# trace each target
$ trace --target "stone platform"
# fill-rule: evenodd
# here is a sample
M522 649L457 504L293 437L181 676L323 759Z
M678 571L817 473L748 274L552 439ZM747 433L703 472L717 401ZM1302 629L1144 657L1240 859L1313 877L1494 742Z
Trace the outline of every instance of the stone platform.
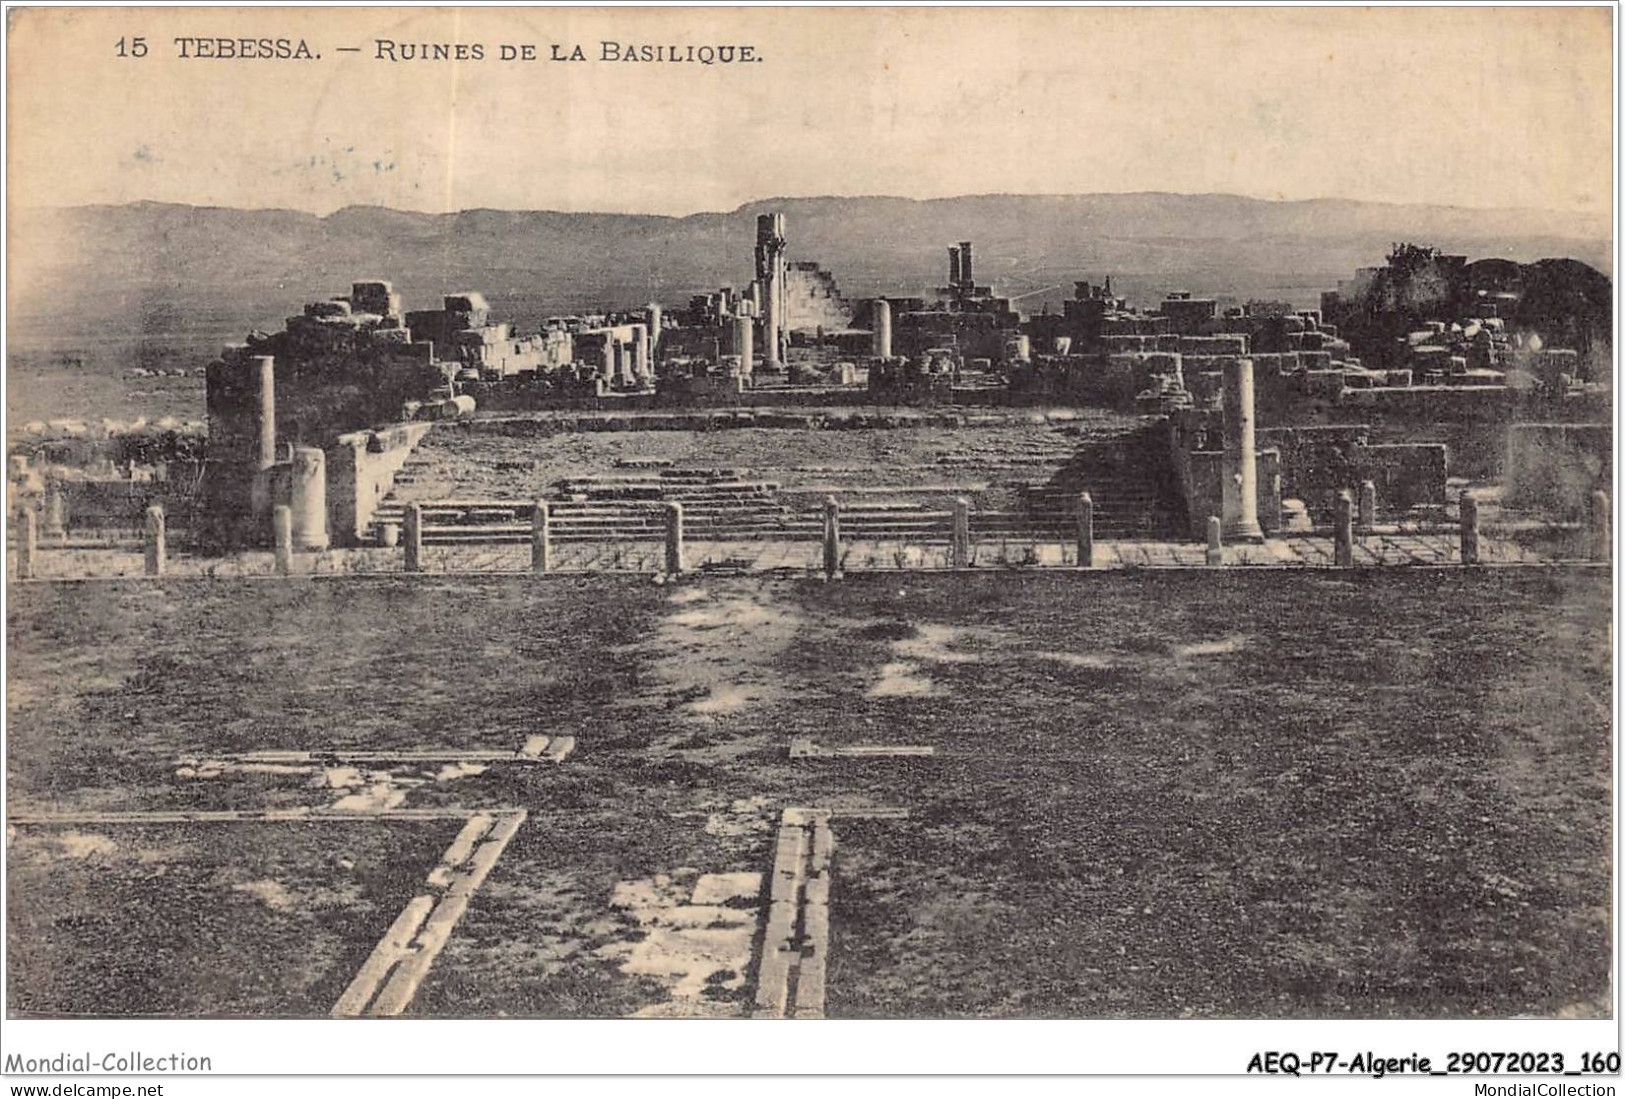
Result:
M814 540L790 540L690 541L685 544L685 569L692 572L822 574L822 543ZM1445 566L1460 561L1458 536L1453 533L1403 533L1396 531L1357 535L1354 542L1354 567ZM34 566L36 580L108 579L143 575L143 558L139 547L58 548L42 542ZM664 570L664 546L656 541L556 544L552 550L552 571L564 573L621 572L656 574ZM950 568L949 546L938 542L851 539L841 542L842 572ZM1320 534L1296 534L1223 547L1224 567L1333 567L1333 539ZM1206 547L1198 543L1162 541L1096 541L1094 567L1102 569L1207 567ZM1076 547L1069 542L1011 538L977 541L971 549L972 570L1076 567ZM529 572L531 563L527 544L425 547L424 572ZM294 572L299 575L352 575L401 573L404 569L403 550L367 547L295 555ZM275 575L274 557L270 552L250 552L222 558L205 558L177 552L168 559L167 576L228 578ZM1583 560L1578 553L1538 551L1521 543L1484 534L1479 541L1483 566L1544 564ZM8 554L8 576L15 578L15 553Z

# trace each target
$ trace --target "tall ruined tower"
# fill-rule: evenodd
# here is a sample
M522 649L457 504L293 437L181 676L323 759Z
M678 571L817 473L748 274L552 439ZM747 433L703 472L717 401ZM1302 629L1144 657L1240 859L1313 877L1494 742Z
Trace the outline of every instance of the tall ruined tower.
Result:
M786 355L787 318L785 314L786 244L784 215L780 213L758 215L755 254L755 273L762 300L762 343L765 370L782 370Z

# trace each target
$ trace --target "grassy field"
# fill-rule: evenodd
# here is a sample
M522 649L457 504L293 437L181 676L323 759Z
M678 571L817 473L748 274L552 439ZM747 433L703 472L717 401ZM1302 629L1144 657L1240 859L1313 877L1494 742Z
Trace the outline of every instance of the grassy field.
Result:
M456 833L457 822L390 822L328 824L238 823L147 826L21 826L8 843L10 1011L29 1016L324 1016Z
M350 580L25 586L11 592L8 779L13 808L284 804L310 793L267 777L189 784L173 776L177 754L324 745L508 748L532 733L577 735L578 751L561 767L509 767L413 790L410 805L524 806L531 814L432 970L412 1009L416 1014L621 1015L660 1006L677 978L632 970L625 959L651 928L611 897L630 883L769 869L772 829L784 805L907 808L908 820L838 820L829 1013L842 1016L1438 1016L1607 1013L1609 948L1609 575L1595 570L1391 570L1360 573L1229 571L864 576L837 584L716 578L665 586L624 579ZM837 745L931 744L935 758L789 759L792 737ZM14 886L11 935L40 925L53 870ZM95 919L147 921L134 941L161 940L168 925L115 903ZM301 1013L315 1000L272 987L257 1001L266 1011ZM719 975L706 994L724 1008L750 994ZM42 991L18 977L7 992L12 1010ZM273 952L300 929L268 928ZM373 924L349 946L366 955ZM268 837L243 860L268 858Z

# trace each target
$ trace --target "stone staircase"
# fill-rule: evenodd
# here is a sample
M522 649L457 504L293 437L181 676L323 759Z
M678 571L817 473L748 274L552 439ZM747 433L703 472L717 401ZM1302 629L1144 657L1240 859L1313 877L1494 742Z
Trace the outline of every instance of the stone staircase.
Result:
M1111 436L1098 436L1084 439L1061 469L1045 482L1018 486L1020 504L1030 528L1067 536L1075 531L1076 500L1082 492L1089 492L1093 501L1095 538L1102 540L1178 540L1185 536L1165 443L1158 428L1153 425Z
M664 537L667 503L682 504L686 539L715 542L819 538L823 530L822 495L802 490L783 491L777 482L752 479L747 471L731 468L683 468L625 463L613 472L576 476L555 483L547 494L554 542L653 541ZM1008 456L1011 466L1061 466L1046 482L1012 482L1016 505L1011 511L972 511L970 521L973 538L1069 540L1075 536L1075 503L1079 492L1090 491L1095 507L1095 536L1102 540L1154 540L1183 537L1180 515L1160 434L1153 424L1134 428L1095 429L1037 443ZM888 490L837 491L843 539L946 542L951 538L951 513L942 501L899 500ZM531 510L526 500L451 500L426 504L426 542L439 544L529 542ZM392 493L377 508L370 528L376 545L386 524L404 525L404 504ZM410 463L396 481L410 496L418 480Z

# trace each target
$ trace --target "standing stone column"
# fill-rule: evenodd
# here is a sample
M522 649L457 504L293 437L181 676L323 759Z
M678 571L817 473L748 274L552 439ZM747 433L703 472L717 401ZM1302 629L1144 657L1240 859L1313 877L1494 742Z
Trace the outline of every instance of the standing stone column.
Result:
M832 579L840 574L840 541L839 504L834 496L828 496L824 504L824 523L823 546L824 570L826 577Z
M663 310L660 304L655 302L649 302L645 308L647 319L648 337L651 360L657 359L658 354L658 348L663 322Z
M1339 567L1351 567L1353 563L1353 500L1348 490L1341 490L1335 499L1334 530L1334 564Z
M1223 518L1224 536L1231 541L1263 541L1263 535L1257 516L1257 476L1253 368L1252 359L1238 358L1226 361L1223 373Z
M889 302L883 298L874 300L873 306L872 327L873 332L872 353L875 358L884 360L892 357L892 343L891 312Z
M666 505L665 568L667 573L675 576L684 572L684 547L683 508L680 503L673 502Z
M1607 561L1611 559L1611 514L1609 498L1605 492L1599 490L1592 493L1590 500L1589 520L1590 532L1590 558L1595 561Z
M1462 565L1476 565L1480 563L1478 501L1464 490L1459 497L1460 519L1460 556Z
M1094 564L1094 509L1091 493L1084 492L1079 495L1076 505L1076 530L1077 564L1079 568L1092 568Z
M1365 480L1360 483L1359 494L1358 526L1361 533L1370 533L1374 528L1376 521L1376 492L1374 482L1370 480Z
M42 533L48 538L61 539L66 536L67 531L63 493L60 484L53 480L47 487L44 502L44 520Z
M969 524L970 502L967 498L959 498L954 501L952 518L951 555L952 567L958 569L968 568L970 559L970 528Z
M294 536L293 529L293 509L285 505L278 505L273 510L273 537L276 573L286 576L292 573L292 556Z
M605 330L601 336L603 368L603 377L607 386L614 388L618 383L617 345L612 332Z
M21 511L21 526L18 534L17 559L17 575L19 579L32 579L35 572L35 565L38 549L38 518L33 509L24 507Z
M274 365L274 356L257 356L252 358L254 375L257 384L256 439L256 457L261 469L268 468L276 463L276 411Z
M531 565L533 573L544 574L550 570L550 514L547 502L539 499L534 506L532 521L531 544Z
M167 566L167 538L165 513L162 505L153 505L147 509L144 554L145 574L151 576L161 576L165 574Z
M749 377L753 376L754 358L754 319L750 316L741 314L734 317L732 323L732 352L740 357L742 376Z
M422 571L423 536L422 523L422 506L413 502L406 507L404 517L404 568L406 572L415 573Z
M652 380L651 359L648 327L642 324L634 324L633 329L633 368L639 386L645 385Z
M1205 557L1205 561L1208 566L1222 566L1224 562L1223 556L1222 521L1218 516L1210 516L1207 525L1207 541Z
M276 463L277 447L274 356L254 356L249 359L249 383L253 388L253 421L254 433L248 521L247 528L254 543L263 545L265 525L269 519L275 495L272 483L272 470Z
M327 549L330 545L325 492L326 486L325 455L321 449L313 447L300 447L293 450L291 488L292 543L301 551L318 551Z

